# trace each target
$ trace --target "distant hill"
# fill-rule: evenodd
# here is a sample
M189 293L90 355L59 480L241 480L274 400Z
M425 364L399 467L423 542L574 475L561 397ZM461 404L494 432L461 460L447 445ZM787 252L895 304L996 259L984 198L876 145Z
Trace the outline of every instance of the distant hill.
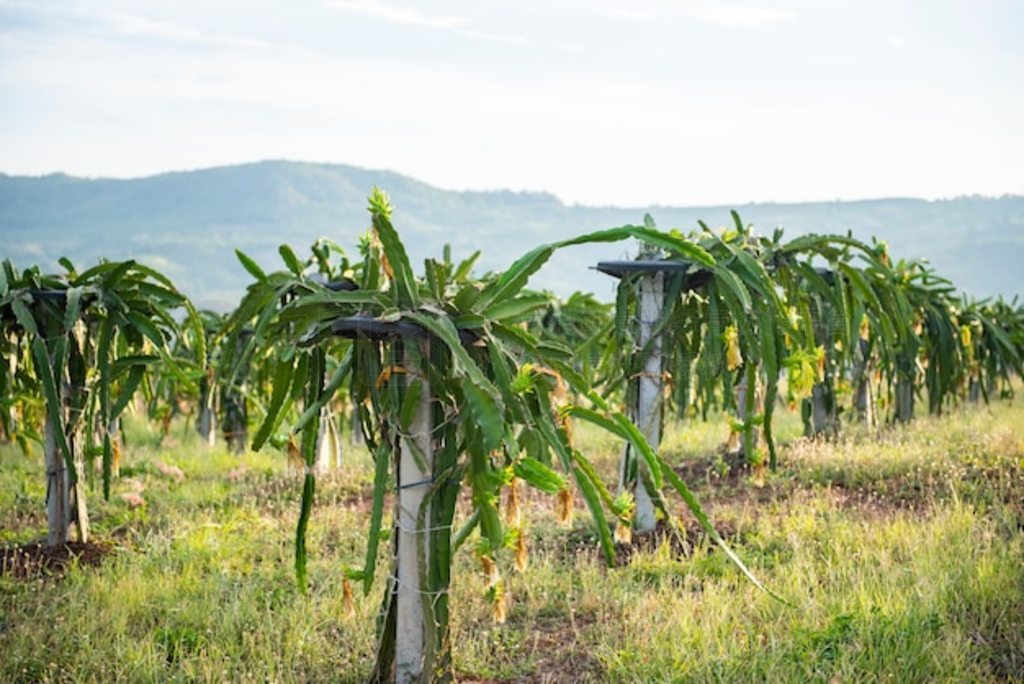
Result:
M594 207L565 205L552 195L540 193L446 191L396 173L338 165L271 161L130 179L83 179L60 174L38 177L0 176L0 254L23 266L36 261L49 266L64 254L80 265L94 262L99 256L139 259L163 270L201 305L224 309L233 306L249 278L231 252L237 246L269 268L280 268L277 246L285 241L303 252L321 234L354 249L358 236L367 229L366 196L375 184L390 193L396 209L395 221L415 261L441 253L443 243L450 243L457 257L482 249L480 269L501 268L532 246L588 230L638 222L650 211L660 227L691 229L699 218L712 225L728 224L730 207ZM753 204L734 207L765 234L781 224L790 236L808 232L846 232L867 239L875 235L888 241L895 256L925 256L960 288L977 296L1023 293L1019 269L1024 261L1024 196L996 198L968 197L937 201L902 199L782 204ZM597 260L623 257L633 246L603 245L576 248L557 256L532 282L565 294L577 288L611 299L613 287L610 279L589 269Z

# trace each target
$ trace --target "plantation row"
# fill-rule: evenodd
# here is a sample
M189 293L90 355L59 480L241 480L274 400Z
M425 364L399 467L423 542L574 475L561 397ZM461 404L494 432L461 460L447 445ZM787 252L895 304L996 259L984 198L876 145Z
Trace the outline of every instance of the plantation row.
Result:
M220 434L236 449L278 448L304 475L302 507L296 534L296 573L301 586L306 582L305 538L318 474L340 462L343 430L365 441L376 463L365 564L345 571L348 579L371 591L381 540L390 540L394 558L382 611L375 679L409 681L451 676L448 600L452 554L470 540L488 580L496 620L503 620L506 600L501 564L523 565L527 542L520 500L524 483L555 497L560 519L571 518L574 488L587 504L603 551L611 561L615 542L629 543L634 532L678 528L666 497L675 492L727 555L757 583L716 532L681 478L658 454L663 419L699 419L724 410L733 433L728 446L756 470L777 467L772 415L780 401L800 406L807 435L834 438L848 421L878 424L910 421L922 401L934 415L959 404L1009 396L1024 359L1024 308L1013 302L968 300L923 262L892 259L883 243L866 244L846 236L759 237L735 215L729 230L660 231L648 217L643 226L624 226L534 248L503 272L473 275L475 256L456 264L447 250L416 276L395 228L387 196L375 190L370 199L371 227L353 260L332 241L319 240L304 259L282 245L283 270L269 272L239 251L238 258L254 279L236 310L226 315L196 310L165 276L136 262L106 262L79 273L67 259L59 276L4 263L0 273L1 369L0 439L44 445L50 545L88 537L87 485L94 481L108 497L123 445L118 423L125 410L143 411L166 429L174 415L186 415L210 443ZM580 292L564 300L526 286L555 251L586 243L614 243L632 239L641 245L636 260L598 265L620 281L613 307ZM590 422L622 439L625 446L619 483L607 484L572 440L573 420ZM391 530L385 530L385 494L395 491ZM457 501L469 501L471 514L456 520Z

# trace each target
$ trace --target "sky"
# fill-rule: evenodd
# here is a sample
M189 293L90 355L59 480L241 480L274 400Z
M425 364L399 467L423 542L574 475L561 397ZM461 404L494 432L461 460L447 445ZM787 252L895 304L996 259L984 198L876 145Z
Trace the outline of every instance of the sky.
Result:
M1024 194L1024 3L1020 0L772 0L768 2L616 0L418 1L406 0L145 0L0 0L0 173L130 177L266 159L328 162L394 170L446 189L548 190L567 202L602 205L694 205L906 196L937 198L971 194Z

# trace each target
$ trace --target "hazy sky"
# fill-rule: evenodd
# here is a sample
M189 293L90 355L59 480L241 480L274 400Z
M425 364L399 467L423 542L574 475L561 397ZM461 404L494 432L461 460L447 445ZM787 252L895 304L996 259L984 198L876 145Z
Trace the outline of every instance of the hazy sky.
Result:
M1024 193L1024 3L1020 0L778 0L769 2L550 0L412 2L407 0L294 0L290 2L169 0L0 0L0 172L130 176L271 158L335 162L400 171L445 188L550 190L569 202L642 205L898 196Z

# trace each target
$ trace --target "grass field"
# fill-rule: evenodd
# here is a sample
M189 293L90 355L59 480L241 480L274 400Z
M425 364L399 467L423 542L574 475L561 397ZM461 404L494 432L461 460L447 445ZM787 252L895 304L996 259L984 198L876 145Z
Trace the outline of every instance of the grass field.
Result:
M723 423L678 427L665 438L664 453L682 470L730 543L785 604L757 590L696 531L681 546L677 540L639 539L633 548L620 548L617 567L607 569L598 555L581 500L571 529L556 526L552 500L528 496L529 568L517 575L509 558L501 559L510 594L508 622L495 627L484 593L485 579L468 547L457 557L453 587L453 639L456 670L461 681L983 682L1024 680L1024 407L1000 404L873 435L853 433L838 445L808 443L796 438L799 428L792 415L780 419L782 468L761 486L714 454L725 433ZM344 565L362 565L370 490L370 463L366 453L348 447L344 470L319 483L310 539L310 591L302 596L293 582L292 548L301 484L277 453L236 455L200 448L180 424L163 448L142 423L132 423L122 473L110 502L90 498L94 534L110 551L97 567L77 562L52 577L22 568L0 574L0 681L360 681L373 662L374 630L386 566L369 597L356 590L353 613L341 591ZM46 536L41 455L28 458L7 445L0 448L0 546L13 547ZM577 441L613 482L619 448L612 440L580 427ZM157 462L182 468L184 480L162 473ZM121 494L141 495L145 505L131 509Z

